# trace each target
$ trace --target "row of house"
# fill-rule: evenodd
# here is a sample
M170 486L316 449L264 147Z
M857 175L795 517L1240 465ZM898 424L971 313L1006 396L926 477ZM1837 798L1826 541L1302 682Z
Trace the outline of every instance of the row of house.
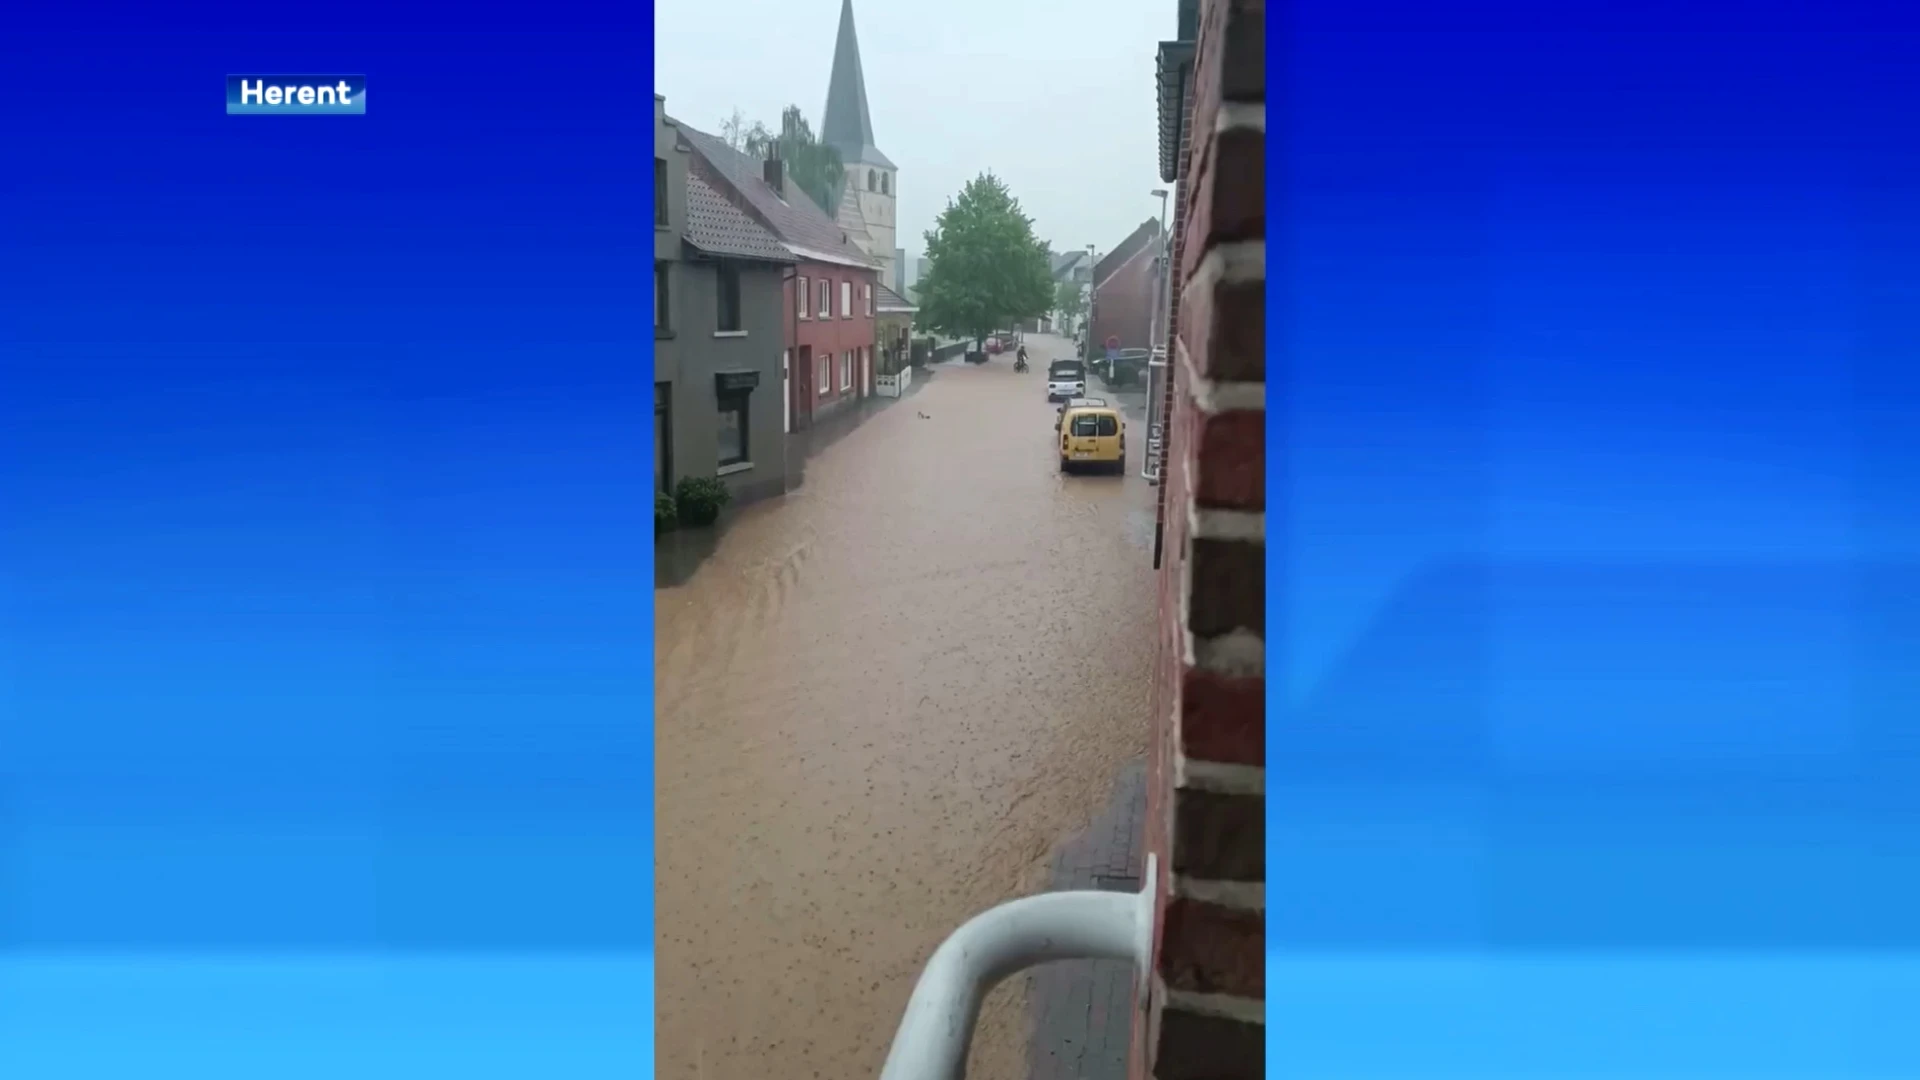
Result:
M823 135L848 144L841 150L848 174L841 205L831 214L806 195L779 158L754 159L717 137L667 115L665 95L655 94L655 490L671 491L683 477L720 477L741 503L786 491L790 436L875 394L882 380L905 365L913 308L891 288L893 165L872 148L849 0L845 0Z

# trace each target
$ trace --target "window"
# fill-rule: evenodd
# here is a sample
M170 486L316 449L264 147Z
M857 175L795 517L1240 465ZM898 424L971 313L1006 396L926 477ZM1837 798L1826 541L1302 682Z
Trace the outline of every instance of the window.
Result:
M670 264L663 262L655 262L655 293L654 320L657 333L664 331L670 332L672 323L671 315Z
M810 315L808 302L810 298L809 279L804 276L798 276L795 292L795 308L798 320L810 320Z
M1078 437L1095 437L1098 433L1099 426L1095 416L1087 415L1078 415L1073 418L1071 426L1071 435Z
M818 282L817 295L817 309L818 317L824 319L831 318L832 314L831 295L831 281L827 279L822 279Z
M742 332L741 311L740 278L738 268L721 264L716 270L718 281L718 302L717 331L725 333Z
M722 468L749 462L749 432L748 415L749 391L726 391L718 395L718 465Z
M1100 415L1097 417L1098 425L1097 434L1102 437L1110 437L1119 434L1118 422L1115 417L1108 415Z
M843 279L840 283L840 312L842 318L852 318L851 292L851 282Z
M841 354L840 365L840 388L842 392L850 390L852 386L853 354L850 350Z
M656 443L655 492L670 492L672 485L671 391L672 384L656 382L654 390L655 439Z
M877 190L877 182L875 170L869 169L867 179L867 187L870 192Z
M832 354L828 353L823 356L818 357L819 383L819 392L821 396L828 396L832 391L831 381L832 377Z
M880 173L880 190L882 194L889 194L889 183L888 174L884 173Z
M864 309L866 316L870 317L874 315L873 300L873 288L871 284L865 284L863 288Z
M668 185L669 172L666 159L656 157L654 172L655 198L655 220L657 226L666 226L670 224Z

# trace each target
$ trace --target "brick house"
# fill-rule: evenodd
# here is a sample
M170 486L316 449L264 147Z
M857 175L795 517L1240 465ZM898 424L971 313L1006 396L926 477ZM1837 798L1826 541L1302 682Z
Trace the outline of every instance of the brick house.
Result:
M1169 309L1170 377L1158 409L1168 432L1155 543L1161 632L1154 677L1145 843L1167 875L1157 892L1156 943L1147 1016L1133 1043L1132 1077L1235 1079L1264 1076L1265 556L1265 13L1263 0L1177 0L1178 37L1159 46L1162 179L1178 182Z
M1153 324L1153 311L1157 296L1156 259L1162 246L1159 219L1146 220L1093 266L1089 316L1092 335L1090 345L1096 356L1111 338L1118 338L1120 348L1149 348Z
M692 150L691 171L772 232L796 261L783 280L784 351L782 361L787 431L797 431L872 394L876 346L876 304L880 296L879 264L860 249L833 219L804 193L777 159L758 161L728 147L723 140L676 122Z

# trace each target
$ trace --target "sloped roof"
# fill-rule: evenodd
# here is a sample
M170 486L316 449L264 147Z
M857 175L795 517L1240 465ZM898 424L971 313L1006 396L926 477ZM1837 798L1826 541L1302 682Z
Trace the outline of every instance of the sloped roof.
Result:
M918 307L902 297L884 284L876 284L875 289L875 311L917 311Z
M796 259L770 230L755 221L690 170L687 175L687 209L686 242L705 254L792 264Z
M1068 274L1080 263L1085 259L1087 252L1082 249L1075 249L1066 252L1054 254L1052 258L1052 273L1054 277L1058 278Z
M894 164L875 147L870 113L854 23L851 0L843 0L826 104L822 117L820 140L839 152L845 164L868 164L894 169Z
M1129 262L1144 249L1159 239L1159 218L1149 218L1138 227L1116 247L1096 263L1093 275L1093 281L1096 288L1114 273Z
M795 184L787 183L785 197L774 192L764 181L761 162L729 147L723 140L673 120L698 158L711 168L718 179L743 197L757 218L777 236L793 255L875 269L877 264L850 240L843 229Z

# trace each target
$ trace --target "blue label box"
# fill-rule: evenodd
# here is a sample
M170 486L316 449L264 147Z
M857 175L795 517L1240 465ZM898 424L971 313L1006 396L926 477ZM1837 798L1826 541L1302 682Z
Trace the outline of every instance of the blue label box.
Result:
M366 77L359 75L228 75L227 80L227 115L364 115L366 111Z

